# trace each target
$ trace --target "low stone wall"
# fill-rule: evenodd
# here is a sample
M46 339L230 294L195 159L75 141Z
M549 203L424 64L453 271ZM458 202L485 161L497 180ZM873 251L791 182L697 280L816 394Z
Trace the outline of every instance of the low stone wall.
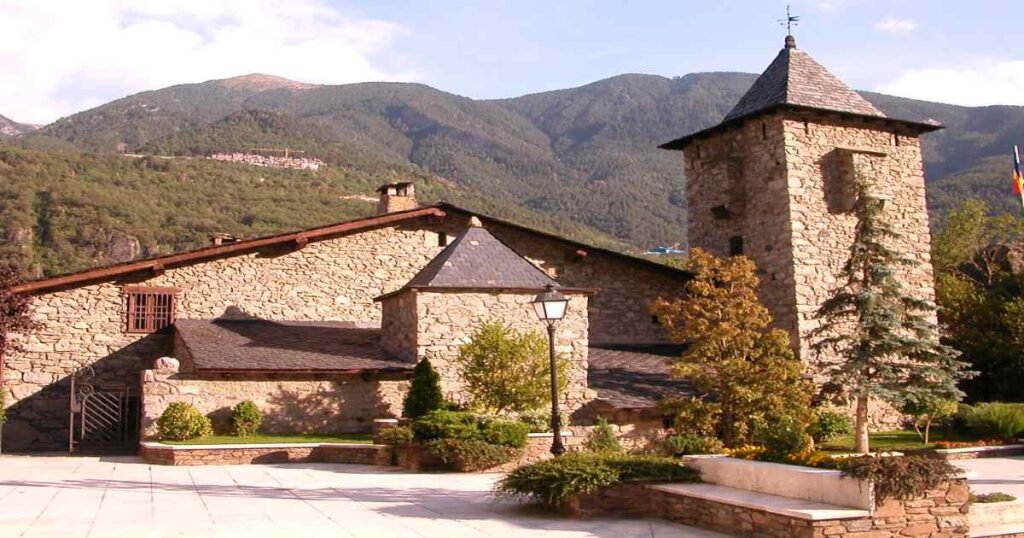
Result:
M950 460L956 460L997 457L1004 457L1024 455L1024 444L1014 444L1012 445L969 447L948 449L934 449L914 451L907 451L907 454L921 455L926 457Z
M968 533L969 490L965 482L961 480L930 491L918 498L907 500L888 500L867 516L836 519L816 519L710 500L662 490L640 483L624 484L572 499L566 507L569 512L582 517L616 514L659 517L684 524L726 533L734 536L780 538L897 538L901 537L966 538Z
M269 433L316 432L333 434L371 431L373 417L400 416L401 403L409 383L401 373L367 378L357 375L274 374L212 374L198 375L179 371L179 361L172 358L156 359L154 369L143 371L141 377L141 423L143 439L155 439L157 419L170 403L181 401L190 403L212 419L216 432L226 432L229 428L231 409L242 400L252 400L263 413L262 432Z
M359 444L336 444L330 443L246 445L169 445L161 443L144 442L140 443L139 454L146 462L159 465L222 465L313 462L378 465L391 465L391 447L381 445Z

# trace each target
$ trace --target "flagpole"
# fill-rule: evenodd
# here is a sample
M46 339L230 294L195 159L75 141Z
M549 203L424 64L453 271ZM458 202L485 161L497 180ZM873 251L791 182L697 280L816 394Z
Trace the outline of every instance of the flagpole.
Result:
M1019 147L1015 144L1013 147L1014 153L1014 177L1016 189L1020 199L1021 207L1021 217L1024 218L1024 175L1022 175Z

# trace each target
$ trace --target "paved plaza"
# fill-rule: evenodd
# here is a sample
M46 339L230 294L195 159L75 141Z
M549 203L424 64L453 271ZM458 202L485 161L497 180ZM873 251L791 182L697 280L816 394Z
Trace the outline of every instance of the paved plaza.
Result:
M487 536L632 537L717 537L722 535L654 519L573 520L543 512L537 508L493 499L488 493L499 474L416 474L385 467L329 464L298 464L182 467L151 466L134 457L0 456L0 537L156 537L161 536L241 537L274 536L297 537L322 535L334 537L361 536L425 536L449 538Z

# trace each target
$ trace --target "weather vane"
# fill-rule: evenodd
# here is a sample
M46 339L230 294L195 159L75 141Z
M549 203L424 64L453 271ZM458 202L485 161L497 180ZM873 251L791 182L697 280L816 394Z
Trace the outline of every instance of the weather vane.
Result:
M792 15L790 10L790 6L791 5L787 4L786 9L786 18L777 20L779 24L786 27L788 35L792 35L792 27L798 25L800 20L799 16Z

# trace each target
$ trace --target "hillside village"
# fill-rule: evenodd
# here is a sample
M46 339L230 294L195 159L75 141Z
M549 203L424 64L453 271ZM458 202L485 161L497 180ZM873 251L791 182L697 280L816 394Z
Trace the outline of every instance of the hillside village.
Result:
M699 73L673 79L629 74L577 88L501 100L473 100L412 83L313 85L261 74L189 84L129 96L34 129L0 117L0 254L0 503L0 534L165 532L170 535L305 534L322 530L360 536L406 533L484 535L540 534L806 537L813 538L1024 536L1024 394L1019 360L1024 322L1017 202L989 187L1007 139L1024 139L1020 108L974 109L857 92L787 34L777 51L749 51L771 60L761 74ZM978 119L1002 114L998 127Z

